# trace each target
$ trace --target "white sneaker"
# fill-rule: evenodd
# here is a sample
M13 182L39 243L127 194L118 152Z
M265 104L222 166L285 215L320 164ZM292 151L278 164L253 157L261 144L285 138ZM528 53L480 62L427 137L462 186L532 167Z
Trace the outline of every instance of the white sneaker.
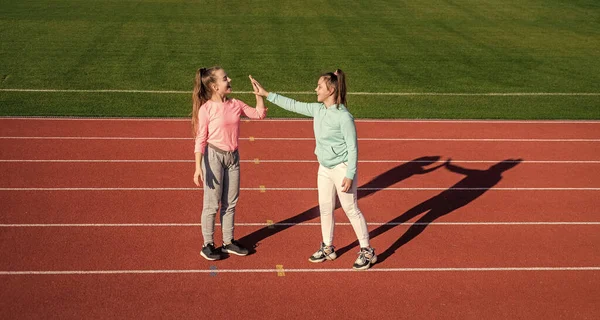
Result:
M369 268L372 264L376 263L377 259L377 257L375 253L375 251L372 247L368 247L366 248L361 248L360 252L357 254L359 255L354 264L353 267L356 270L365 270Z
M334 260L337 256L337 255L334 250L334 246L333 245L327 246L323 243L322 242L321 247L321 248L312 255L309 259L310 262L317 263L322 262L326 260Z

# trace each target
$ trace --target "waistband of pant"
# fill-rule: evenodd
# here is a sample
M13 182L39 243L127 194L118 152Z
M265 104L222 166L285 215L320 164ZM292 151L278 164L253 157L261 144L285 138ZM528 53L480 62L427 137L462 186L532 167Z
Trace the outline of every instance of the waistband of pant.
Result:
M211 144L208 144L208 148L209 147L215 151L221 154L231 154L236 152L238 150L236 149L232 151L227 151L220 149L217 147Z

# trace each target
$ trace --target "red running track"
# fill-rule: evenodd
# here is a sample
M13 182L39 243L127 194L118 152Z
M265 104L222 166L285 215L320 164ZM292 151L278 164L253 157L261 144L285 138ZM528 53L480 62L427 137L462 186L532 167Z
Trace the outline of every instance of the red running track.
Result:
M241 123L242 189L235 234L244 242L256 244L256 252L248 257L230 257L220 262L208 262L198 255L202 239L199 226L202 192L191 184L192 156L188 121L174 120L0 119L0 254L0 306L8 318L87 318L196 317L261 319L266 318L317 318L326 314L338 318L388 318L585 319L598 318L600 301L599 208L600 122L422 121L357 121L361 160L376 161L359 163L359 202L381 261L368 272L350 271L356 254L355 237L342 211L336 209L336 243L340 256L336 261L313 265L306 260L320 242L315 176L311 123L307 121L254 121ZM521 159L506 166L503 172L490 173L493 165L508 159ZM450 158L454 167L437 167ZM150 188L123 191L118 188Z

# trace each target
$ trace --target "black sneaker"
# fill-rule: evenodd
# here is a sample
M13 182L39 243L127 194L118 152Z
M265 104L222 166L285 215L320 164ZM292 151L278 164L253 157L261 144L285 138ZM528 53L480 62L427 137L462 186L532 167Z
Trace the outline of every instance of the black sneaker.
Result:
M201 253L200 251L201 256L208 260L212 261L221 259L221 256L214 246L214 243L210 243L202 247Z
M321 248L317 251L311 256L309 257L309 261L315 263L324 262L322 261L329 260L333 260L337 258L337 255L334 250L334 246L333 245L327 246L323 243L321 243Z
M377 261L377 257L375 253L375 251L372 247L368 247L366 248L361 248L359 255L355 262L353 266L354 269L359 270L363 270L367 269L373 264Z
M230 244L223 244L221 251L225 253L235 254L236 255L240 256L244 256L248 255L249 251L249 250L244 247L238 242L234 240L232 240Z

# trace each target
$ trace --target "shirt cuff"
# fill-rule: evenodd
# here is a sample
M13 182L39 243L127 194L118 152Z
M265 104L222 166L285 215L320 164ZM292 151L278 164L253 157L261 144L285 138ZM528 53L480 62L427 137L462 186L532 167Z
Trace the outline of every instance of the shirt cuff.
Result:
M194 150L194 153L205 153L205 152L207 145L208 144L203 144L205 145L197 145Z
M272 92L270 92L267 97L267 100L271 102L274 102L272 101L276 98L277 94Z

